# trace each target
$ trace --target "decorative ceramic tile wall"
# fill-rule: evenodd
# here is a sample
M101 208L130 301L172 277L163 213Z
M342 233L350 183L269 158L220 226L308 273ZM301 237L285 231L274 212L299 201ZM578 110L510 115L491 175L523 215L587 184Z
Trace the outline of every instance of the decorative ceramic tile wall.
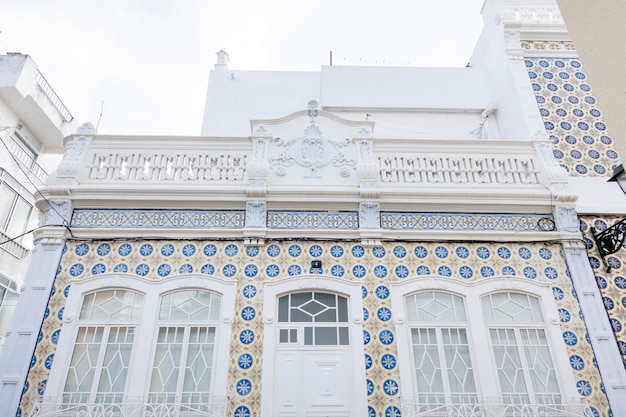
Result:
M388 242L379 247L367 248L352 242L271 242L261 247L246 247L236 241L181 241L145 240L141 241L90 242L70 241L62 258L21 401L20 414L26 416L44 392L61 328L61 322L72 279L113 272L131 273L153 280L178 274L207 274L238 282L234 321L232 327L228 381L228 416L247 417L256 416L260 413L264 327L262 319L263 283L289 276L309 274L312 260L322 260L323 266L321 273L361 283L364 308L363 325L369 416L392 415L400 408L401 385L395 331L390 300L390 282L432 275L451 277L469 282L495 276L517 276L549 283L558 306L561 329L579 394L589 402L597 416L609 416L608 405L577 301L559 244L520 244L488 243Z
M579 61L575 59L527 58L525 62L539 108L547 132L553 144L553 153L558 163L573 176L611 176L614 166L618 164L619 157L616 151L592 92L586 76Z
M606 271L591 233L590 227L594 227L599 231L605 230L624 217L608 216L603 217L593 216L582 216L581 221L581 228L585 236L585 240L589 254L589 260L596 276L596 280L614 333L617 340L619 350L626 368L626 250L622 249L614 254L607 256L606 260L611 269L610 273Z
M458 213L453 214L423 213L382 212L381 217L381 228L385 229L402 230L410 229L415 230L481 230L515 231L554 231L554 223L553 216L549 214L545 215L501 214L480 214Z
M271 229L340 229L349 230L358 229L359 225L357 212L313 212L291 211L273 211L269 210L267 217L267 227Z
M574 51L575 49L573 42L567 41L554 41L550 42L542 41L521 41L521 47L526 50L531 51Z
M71 227L110 228L238 228L243 228L245 220L245 211L229 210L129 210L104 209L76 209L72 214Z

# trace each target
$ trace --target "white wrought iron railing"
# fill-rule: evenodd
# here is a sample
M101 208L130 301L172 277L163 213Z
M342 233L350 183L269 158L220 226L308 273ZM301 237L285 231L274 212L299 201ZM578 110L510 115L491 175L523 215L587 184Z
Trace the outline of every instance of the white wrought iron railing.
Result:
M212 398L210 402L195 404L173 404L153 403L127 400L117 403L100 403L94 402L76 403L60 402L56 399L49 401L45 399L35 405L28 415L30 417L143 417L225 417L227 404L225 398Z
M402 398L401 413L402 417L593 417L592 411L587 403L579 399L570 399L566 401L556 401L552 403L535 404L525 403L509 404L494 400L487 400L483 402L463 404L429 404L417 401L413 398Z
M34 178L38 183L39 187L44 185L49 175L19 144L16 138L13 137L9 144L9 149L11 153L22 166L27 171L32 174L31 178Z
M37 84L42 91L50 101L65 122L71 122L74 118L53 89L44 77L39 71L37 74Z

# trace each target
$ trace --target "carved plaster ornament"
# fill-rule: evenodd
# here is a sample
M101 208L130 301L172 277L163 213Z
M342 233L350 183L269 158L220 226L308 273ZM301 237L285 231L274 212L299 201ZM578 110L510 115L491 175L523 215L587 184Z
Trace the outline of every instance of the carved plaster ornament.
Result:
M371 131L365 128L361 128L357 133L357 137L367 137L370 135Z
M379 204L374 202L360 202L359 219L359 227L371 229L380 227L380 213Z
M575 232L579 230L579 221L575 207L571 206L557 206L556 211L556 219L558 230L562 230L570 232Z
M270 134L265 128L264 126L259 126L256 131L255 134L257 136L269 136Z
M266 158L267 145L267 141L259 138L254 140L253 145L253 156L255 161L264 161Z
M317 116L318 103L314 100L310 100L308 104L307 108L309 112L309 116L311 119L311 123L314 123L314 120Z
M310 170L304 178L320 178L319 170L325 167L329 164L340 169L340 175L345 177L349 176L356 165L356 161L345 156L341 149L346 147L352 142L348 138L341 140L334 140L323 137L321 131L314 121L304 130L304 136L286 141L280 138L275 138L276 145L285 149L278 158L274 158L269 161L271 167L275 169L277 174L282 176L286 174L285 168L296 164ZM310 115L316 113L311 111ZM311 116L312 120L316 116Z
M70 202L66 200L50 200L48 208L44 211L43 225L63 225L69 220L70 210Z
M246 227L257 227L262 228L266 227L266 206L264 202L260 201L251 201L246 203L246 216L245 223Z

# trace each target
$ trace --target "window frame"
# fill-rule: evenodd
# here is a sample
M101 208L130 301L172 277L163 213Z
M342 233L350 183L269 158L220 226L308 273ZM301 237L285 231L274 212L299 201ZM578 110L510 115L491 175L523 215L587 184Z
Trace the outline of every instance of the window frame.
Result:
M87 277L73 282L65 307L63 319L63 326L56 351L55 357L48 380L44 402L61 403L66 379L77 335L82 322L78 319L82 305L85 296L98 290L109 289L118 289L131 290L144 295L143 310L136 326L133 346L131 354L131 364L123 397L137 399L147 403L159 325L158 312L162 295L181 290L203 290L212 292L221 296L221 306L216 334L212 391L211 397L220 400L225 400L227 393L228 358L230 345L230 337L235 303L237 283L210 276L190 274L170 277L157 281L152 281L136 276L110 273ZM141 355L136 352L150 352Z
M9 191L15 193L9 204L2 203L4 207L8 207L7 216L5 220L0 225L0 233L1 233L12 238L19 235L25 231L30 223L34 209L34 205L32 196L25 187L20 184L16 179L5 170L0 167L0 188L6 187ZM9 233L12 224L15 220L14 217L16 208L19 200L23 201L29 208L28 212L25 218L21 228L18 228L19 232L15 232Z
M565 345L562 340L558 310L549 284L529 280L517 277L507 277L504 286L502 281L505 277L492 277L473 282L464 282L457 279L445 277L433 277L426 279L420 277L390 284L392 309L396 312L394 320L397 336L398 362L413 364L413 355L411 351L410 327L405 315L405 297L413 293L429 291L446 292L461 296L465 304L468 326L468 338L479 404L496 401L502 402L503 398L499 383L493 384L498 378L495 355L489 332L489 327L483 314L482 297L490 294L504 292L516 292L538 297L544 320L544 326L562 400L578 398L574 377L568 361L569 356ZM403 382L403 401L410 401L416 397L417 389L412 367L400 367L400 377ZM481 348L481 342L489 341L489 349Z

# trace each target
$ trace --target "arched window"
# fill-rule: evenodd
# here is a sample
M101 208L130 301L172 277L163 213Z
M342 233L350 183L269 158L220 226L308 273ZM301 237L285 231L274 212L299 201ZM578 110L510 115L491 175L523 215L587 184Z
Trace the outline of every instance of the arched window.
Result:
M70 403L102 402L111 403L120 402L124 395L136 331L143 308L143 295L134 291L119 289L108 289L90 293L84 296L78 320L78 330L63 392L63 401Z
M149 398L149 403L182 404L209 404L211 395L216 346L216 335L219 322L221 297L214 293L203 290L188 289L167 294L161 298L159 310L157 338L151 376Z
M416 389L417 403L425 405L424 411L440 405L449 404L477 404L477 391L468 338L468 325L463 298L450 293L430 291L414 293L405 297L407 324L409 328L414 380Z
M482 296L482 303L485 321L488 328L496 364L500 389L505 402L516 404L532 403L537 404L557 404L561 402L561 396L557 379L557 375L552 359L539 298L527 294L512 292L500 292Z

